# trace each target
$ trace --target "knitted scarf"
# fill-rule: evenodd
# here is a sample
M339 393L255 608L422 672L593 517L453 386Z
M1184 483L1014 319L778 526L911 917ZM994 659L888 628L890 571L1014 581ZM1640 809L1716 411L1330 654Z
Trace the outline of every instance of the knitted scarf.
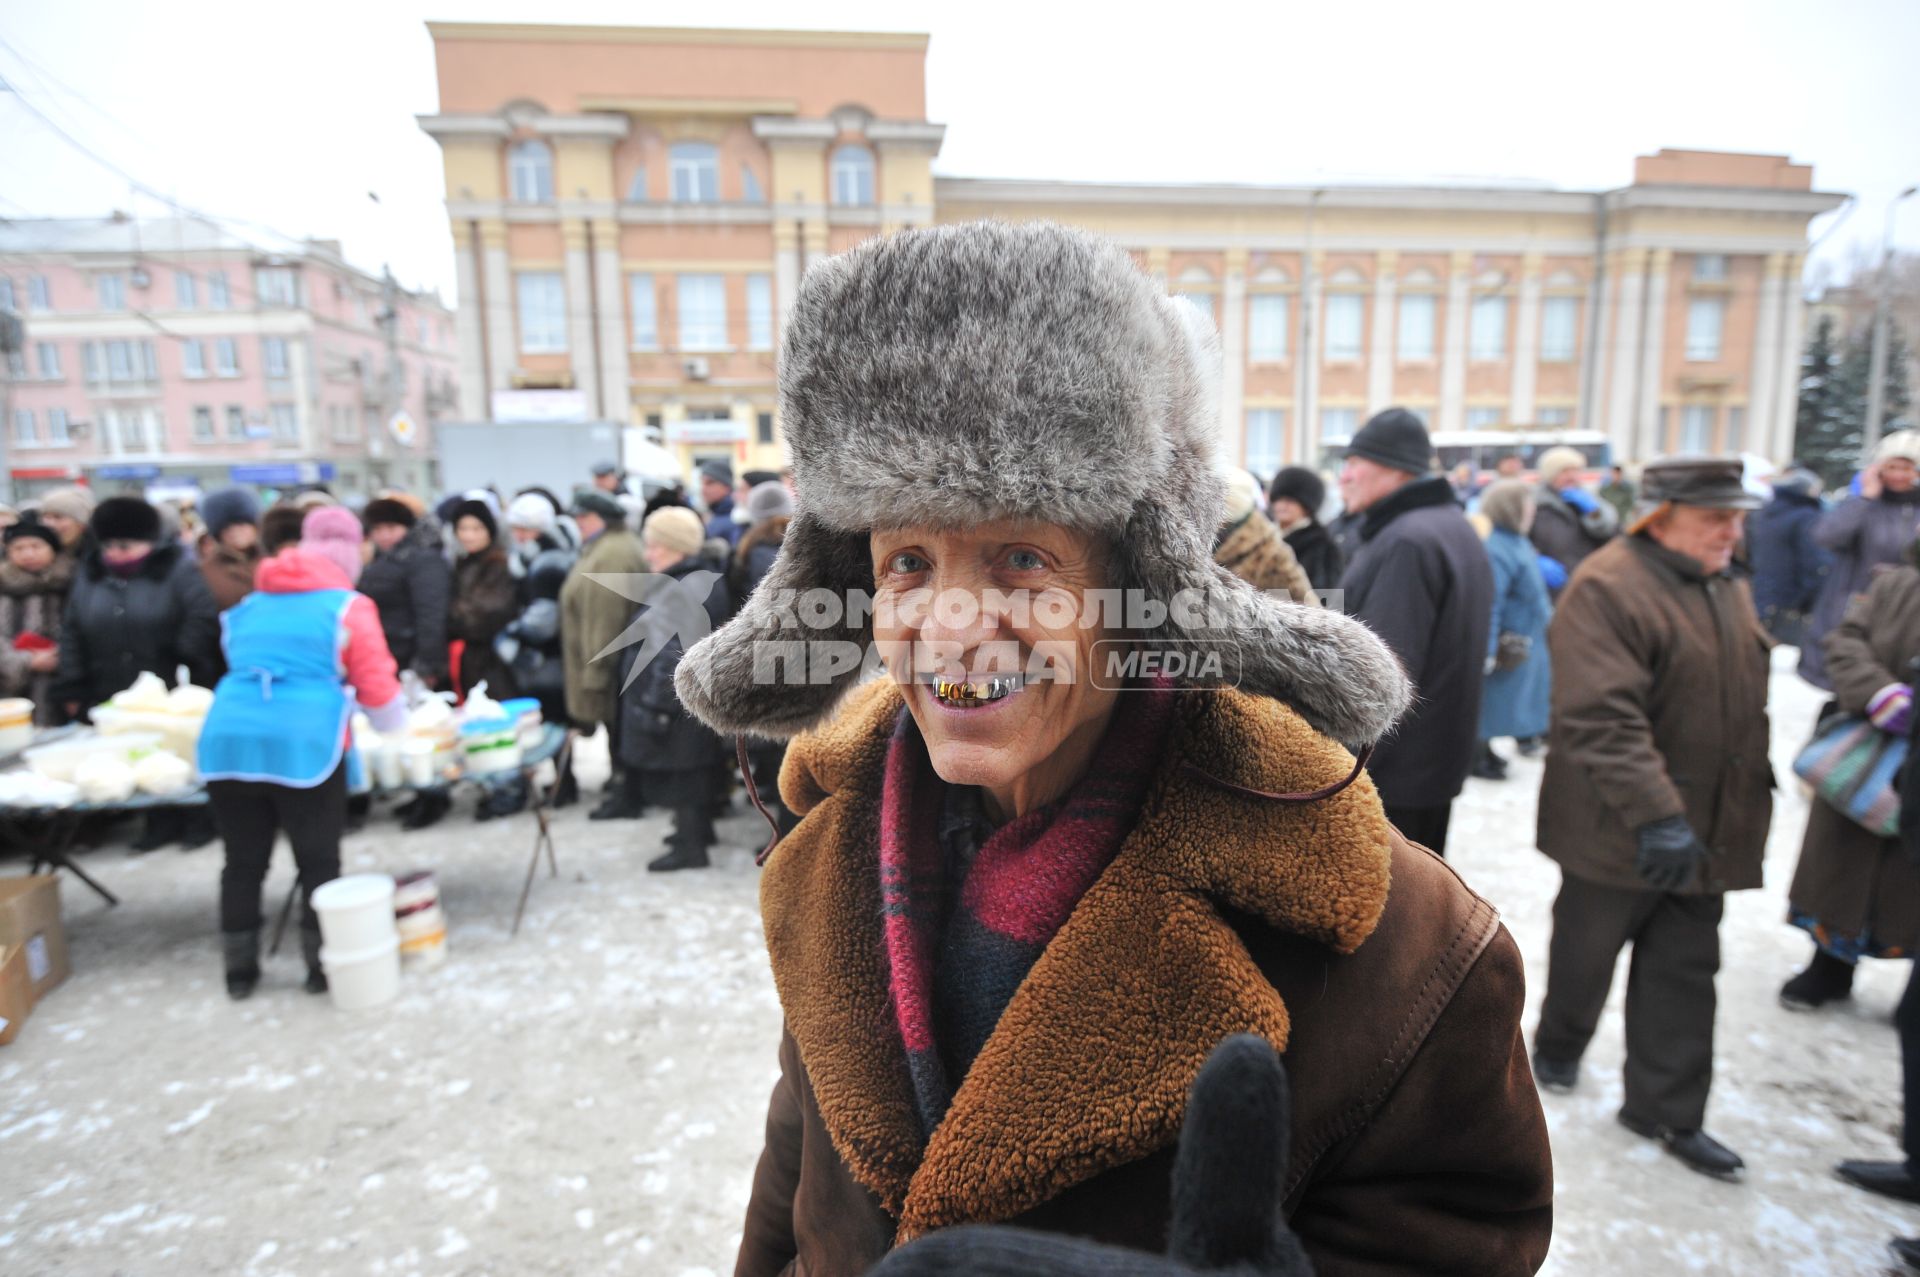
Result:
M879 862L891 998L905 1050L924 1136L932 1134L951 1102L954 1091L1022 981L1085 892L1108 866L1134 824L1157 764L1174 696L1164 685L1123 693L1085 774L1065 796L988 832L977 791L944 783L934 772L912 714L903 708L888 746L881 806Z

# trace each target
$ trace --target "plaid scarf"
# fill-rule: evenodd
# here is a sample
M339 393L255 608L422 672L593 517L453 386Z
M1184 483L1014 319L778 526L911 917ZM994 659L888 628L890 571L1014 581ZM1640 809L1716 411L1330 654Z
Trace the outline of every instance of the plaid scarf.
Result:
M955 1091L1022 981L1087 890L1107 867L1134 824L1156 766L1174 698L1165 685L1123 695L1085 773L1066 796L992 830L976 788L946 785L934 772L912 714L902 708L886 756L880 823L880 869L891 998L904 1045L924 1135L930 1135L946 1112Z

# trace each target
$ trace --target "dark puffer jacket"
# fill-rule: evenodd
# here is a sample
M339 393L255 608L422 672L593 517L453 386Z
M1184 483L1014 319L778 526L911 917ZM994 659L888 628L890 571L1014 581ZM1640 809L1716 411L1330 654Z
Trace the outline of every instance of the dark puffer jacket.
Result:
M501 630L492 644L497 658L505 665L520 695L538 698L546 722L568 723L562 650L559 595L577 556L571 549L554 548L542 551L529 564L519 584L523 605L518 615Z
M1811 612L1831 562L1831 555L1814 540L1813 531L1822 514L1822 503L1810 490L1810 477L1774 484L1772 501L1749 518L1748 534L1754 601L1760 619L1777 641L1798 646L1806 613Z
M400 670L411 669L423 679L443 686L448 676L448 627L452 573L444 552L438 523L423 518L390 550L378 552L364 568L356 588L375 602L389 647Z
M141 672L151 672L172 685L177 666L185 665L193 682L212 687L221 666L219 608L195 559L177 544L157 544L132 577L122 578L108 571L96 548L86 551L73 580L60 635L60 667L51 692L57 704L77 703L83 712L130 686Z
M726 621L732 608L723 562L709 554L686 557L660 574L673 580L672 586L660 581L633 616L647 626L643 637L622 651L619 665L620 761L641 770L710 773L728 758L728 748L714 732L691 716L680 703L673 679L686 647ZM644 652L649 660L636 675L632 667ZM696 574L712 574L711 583Z
M1799 671L1803 678L1826 691L1831 689L1821 640L1840 622L1852 598L1867 591L1875 566L1900 563L1920 528L1920 487L1900 493L1887 492L1877 498L1851 497L1819 520L1813 531L1815 541L1834 556L1802 638Z

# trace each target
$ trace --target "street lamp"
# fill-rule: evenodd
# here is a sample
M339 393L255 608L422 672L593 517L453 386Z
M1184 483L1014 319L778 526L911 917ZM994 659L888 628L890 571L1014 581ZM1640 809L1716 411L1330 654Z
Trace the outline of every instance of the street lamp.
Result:
M1896 215L1900 202L1920 191L1920 184L1901 190L1888 204L1872 332L1866 421L1863 430L1863 458L1871 453L1880 438L1888 354L1888 314L1891 286L1893 241Z

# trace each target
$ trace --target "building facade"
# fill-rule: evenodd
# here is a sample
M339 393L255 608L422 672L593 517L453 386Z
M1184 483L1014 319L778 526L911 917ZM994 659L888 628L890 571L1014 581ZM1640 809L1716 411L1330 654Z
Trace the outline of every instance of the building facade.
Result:
M1636 159L1632 185L1598 193L1527 188L1182 186L1006 181L931 175L945 126L925 119L924 35L433 24L442 111L419 122L442 146L460 286L461 403L464 415L608 419L653 427L688 462L723 454L740 464L780 463L773 357L798 278L812 259L901 227L988 217L1061 220L1115 237L1165 287L1211 314L1222 338L1224 450L1257 472L1321 459L1374 410L1404 403L1442 432L1597 431L1623 461L1684 449L1789 454L1804 308L1800 283L1809 220L1842 200L1813 190L1811 169L1777 156L1668 151Z
M454 315L431 294L413 294L347 264L331 240L263 247L201 220L137 220L118 218L30 220L0 224L0 308L20 316L25 342L8 360L6 470L16 497L79 481L103 493L209 490L234 483L273 487L318 480L360 494L389 483L424 491L432 486L431 424L452 414L456 357Z

